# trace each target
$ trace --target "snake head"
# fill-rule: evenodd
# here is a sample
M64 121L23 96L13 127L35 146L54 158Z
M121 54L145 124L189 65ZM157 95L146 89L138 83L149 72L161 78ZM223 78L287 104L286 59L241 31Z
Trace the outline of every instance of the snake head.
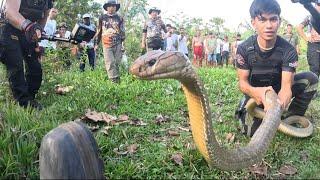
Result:
M159 50L150 51L136 59L130 68L130 73L137 77L141 79L151 80L160 79L168 79L172 78L177 79L182 78L185 73L191 68L191 64L188 58L183 54L179 52L166 52Z

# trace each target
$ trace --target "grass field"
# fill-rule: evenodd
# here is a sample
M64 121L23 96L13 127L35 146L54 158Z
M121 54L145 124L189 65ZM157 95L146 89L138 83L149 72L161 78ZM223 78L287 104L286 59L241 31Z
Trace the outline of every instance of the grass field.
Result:
M50 69L46 69L43 84L37 98L44 105L45 109L39 112L21 108L14 104L4 73L4 67L0 68L0 111L2 115L0 122L0 179L39 178L39 172L38 153L42 137L48 132L62 123L74 120L84 115L87 108L116 116L123 115L128 115L130 119L139 119L147 124L143 126L124 124L112 126L107 135L103 131L105 124L98 124L100 129L94 132L105 167L105 177L112 179L118 178L161 179L169 178L173 179L224 178L286 178L293 179L320 178L320 103L319 99L313 101L306 115L315 123L314 133L312 137L301 139L289 137L278 132L266 154L261 167L267 168L267 172L256 169L246 169L235 172L226 172L210 168L194 146L191 133L185 130L189 127L185 99L178 82L173 80L149 81L140 81L123 72L121 85L114 85L107 80L106 74L101 65L94 71L79 72L75 64L71 70L53 73ZM242 94L238 90L235 70L231 68L220 68L212 69L204 68L198 70L208 92L213 112L214 130L223 146L230 148L240 145L244 145L250 140L239 132L239 124L234 118L234 111ZM75 87L72 91L63 96L55 94L54 87L58 84ZM124 151L129 145L137 144L137 150L129 154L121 155L113 149L119 148ZM281 169L285 164L296 169L295 175L285 175ZM300 62L299 72L308 68L303 56ZM178 154L182 157L182 163L174 162L171 157ZM235 136L235 140L230 142L226 136L231 133ZM157 122L156 117L160 115L165 118L162 123Z

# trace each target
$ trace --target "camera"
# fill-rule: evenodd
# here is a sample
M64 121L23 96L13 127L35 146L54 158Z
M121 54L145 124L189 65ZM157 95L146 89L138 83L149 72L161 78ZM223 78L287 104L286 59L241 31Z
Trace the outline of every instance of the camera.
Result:
M290 0L294 3L299 3L303 4L308 3L313 3L320 4L320 0Z

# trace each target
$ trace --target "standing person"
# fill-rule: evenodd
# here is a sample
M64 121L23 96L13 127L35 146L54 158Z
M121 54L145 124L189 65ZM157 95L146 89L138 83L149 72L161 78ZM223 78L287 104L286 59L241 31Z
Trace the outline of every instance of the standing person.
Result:
M180 28L180 35L178 37L178 51L184 54L188 57L189 56L188 49L188 36L187 38L185 30L184 28Z
M85 68L86 58L82 57L85 53L88 57L89 61L89 65L91 66L91 70L94 70L95 66L95 62L96 54L94 44L94 38L93 38L88 42L83 41L80 45L80 56L79 54L80 60L80 71L83 72L84 72ZM96 31L96 26L90 21L91 15L87 13L83 15L83 25L87 28L93 31Z
M239 45L243 42L241 39L241 35L239 34L237 34L234 42L232 43L231 48L232 63L235 68L236 55L237 49Z
M242 101L240 111L237 111L243 126L244 132L251 137L260 125L262 121L254 118L252 123L246 120L246 113L242 105L245 105L247 100L251 97L255 99L256 103L266 110L269 108L265 98L267 91L273 91L278 94L278 100L283 110L288 107L288 111L285 118L292 115L296 115L303 116L307 110L308 106L317 90L318 80L317 76L311 72L304 72L295 74L297 65L298 57L295 47L276 34L280 26L280 14L281 10L277 0L254 0L250 8L251 22L257 34L250 37L244 42L238 46L237 53L237 59L236 63L240 89L245 95Z
M170 32L172 27L171 24L166 24L166 32L167 32L166 34L163 30L162 33L163 43L163 47L161 49L164 51L166 51L167 43L167 38L168 32Z
M312 26L311 21L312 16L308 16L297 28L298 33L304 40L308 42L307 49L307 57L308 63L310 67L310 71L314 72L319 78L320 70L320 36L315 30ZM304 29L307 25L309 30L310 36L307 36L304 31ZM316 2L315 8L316 8L319 13L320 11L320 4L317 4Z
M13 96L20 106L25 107L29 106L36 109L41 110L42 108L41 104L36 101L35 97L41 85L42 79L42 69L38 57L38 55L35 50L37 43L40 39L50 11L53 5L52 0L8 0L4 2L4 8L1 12L5 11L5 16L6 20L2 19L0 28L1 60L6 67L9 81Z
M196 64L201 67L202 67L203 53L204 55L203 49L204 51L203 46L203 38L201 36L201 32L202 31L198 30L192 40L192 50L193 48L194 57L193 64L196 65Z
M44 28L45 33L50 36L56 35L55 34L57 30L57 25L56 20L55 20L58 13L58 10L56 8L52 8L50 11L46 24ZM45 50L56 49L56 44L55 42L51 42L47 40L43 40L39 43L40 53L40 59L42 59L45 53Z
M224 62L227 68L228 66L229 60L230 48L230 44L228 40L228 36L225 36L224 39L222 46L222 65Z
M57 50L61 50L58 54L59 58L61 58L63 62L63 66L67 69L70 69L72 63L71 62L71 48L70 50L71 45L69 42L65 42L59 41L57 43ZM67 30L68 27L66 23L64 22L63 22L59 24L59 29L56 35L57 37L68 38L66 39L70 38L71 32Z
M178 47L178 36L175 31L176 29L177 28L173 27L169 29L171 30L166 34L168 34L166 40L166 51L177 51Z
M125 39L125 35L124 22L123 18L118 15L117 12L120 8L120 4L115 0L108 0L103 6L104 10L106 10L106 14L101 15L99 18L99 22L96 35L97 37L97 44L99 44L102 38L102 40L104 57L105 61L105 67L108 74L109 80L114 83L120 83L120 77L119 66L121 62L122 57L123 43ZM95 48L99 47L96 44Z
M217 45L215 53L216 51L216 58L218 66L223 66L222 56L221 53L223 42L219 37L219 34L217 37Z
M298 37L297 35L293 33L293 28L292 24L287 24L287 27L286 32L283 36L284 39L288 41L291 45L295 47L298 54L300 54L299 41Z
M143 33L142 37L141 46L142 49L146 49L147 51L154 50L158 50L162 48L163 46L163 44L162 31L167 32L165 25L161 19L161 18L158 17L161 12L162 11L155 7L154 7L149 10L149 15L150 17L146 22L143 29Z
M216 58L215 56L215 52L217 45L217 41L213 33L211 32L210 32L206 41L205 46L205 50L208 57L207 56L208 64L208 65L212 67L212 66L216 66L217 64Z

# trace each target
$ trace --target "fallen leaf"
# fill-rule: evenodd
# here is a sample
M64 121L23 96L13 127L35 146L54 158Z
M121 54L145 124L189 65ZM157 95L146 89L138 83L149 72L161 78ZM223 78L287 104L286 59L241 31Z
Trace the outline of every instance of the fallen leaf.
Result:
M72 86L67 86L63 87L62 85L56 85L55 90L56 94L62 95L66 95L64 94L68 93L74 89L74 87Z
M177 132L172 130L169 130L168 133L170 136L179 136L181 135Z
M183 158L181 153L177 153L177 154L172 155L171 159L175 162L174 163L180 166L184 165L183 164Z
M124 150L124 145L120 145L118 148L114 148L113 151L114 152L118 155L127 155L128 153L128 151L126 150Z
M148 123L144 123L142 120L138 119L132 119L130 123L129 122L130 125L141 126L146 126L147 124Z
M235 134L231 133L228 133L226 136L226 138L227 142L232 143L234 142L235 138Z
M260 164L256 164L250 167L249 168L250 173L252 173L254 175L258 176L262 176L266 177L267 176L267 172L268 168L266 164L262 162Z
M125 115L120 115L118 118L119 121L128 121L129 120L129 116Z
M101 133L105 134L103 135L108 135L109 134L109 130L113 127L111 126L108 126L104 127L101 131Z
M152 104L152 101L148 100L145 102L148 104Z
M179 127L177 128L183 131L190 132L190 128Z
M115 121L118 119L114 116L110 115L106 113L100 112L100 113L95 111L91 111L89 108L85 114L85 117L82 119L87 120L88 120L96 122L107 122L105 123L109 124L113 121Z
M167 116L164 116L160 114L161 115L157 115L155 121L155 122L157 125L161 125L161 124L169 121L171 119Z
M47 92L42 92L42 95L47 95Z
M291 165L285 165L281 167L279 171L281 173L287 175L293 175L297 173L297 169Z
M127 150L129 154L133 154L137 152L138 146L137 144L131 144L133 145L129 145L127 148Z
M186 149L191 150L196 150L196 145L193 143L188 143L184 145Z
M93 132L99 129L100 128L99 125L95 125L97 126L89 126L89 129Z

